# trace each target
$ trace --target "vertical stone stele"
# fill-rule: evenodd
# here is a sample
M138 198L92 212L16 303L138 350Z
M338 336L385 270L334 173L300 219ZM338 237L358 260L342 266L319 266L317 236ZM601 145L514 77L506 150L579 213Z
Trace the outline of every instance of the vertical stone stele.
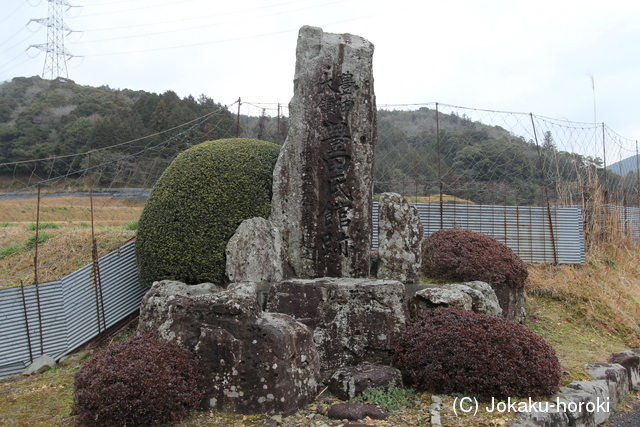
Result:
M304 278L331 277L369 277L372 226L371 221L374 151L376 139L376 110L372 70L373 44L356 35L324 33L320 28L305 26L300 29L297 44L294 95L289 105L290 123L289 133L280 153L274 172L272 209L270 218L280 230L285 244L286 258L296 276Z

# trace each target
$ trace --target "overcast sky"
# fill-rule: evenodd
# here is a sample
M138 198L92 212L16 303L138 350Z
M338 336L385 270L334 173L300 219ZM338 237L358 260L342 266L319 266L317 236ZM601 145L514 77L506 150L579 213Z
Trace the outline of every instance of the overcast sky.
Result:
M68 76L78 84L157 92L173 90L181 96L204 94L223 104L231 104L241 96L243 101L287 104L292 96L297 32L302 25L318 26L328 32L358 34L375 44L374 65L375 89L378 105L436 102L479 109L522 112L581 122L594 122L594 94L597 122L604 122L623 137L640 140L640 2L621 0L600 1L532 0L453 0L449 1L371 0L59 0L75 5L63 15L66 26L75 31L66 37L66 48L74 57L68 61ZM28 46L47 43L47 29L29 19L48 17L48 0L2 0L0 11L0 82L18 76L42 75L45 53Z

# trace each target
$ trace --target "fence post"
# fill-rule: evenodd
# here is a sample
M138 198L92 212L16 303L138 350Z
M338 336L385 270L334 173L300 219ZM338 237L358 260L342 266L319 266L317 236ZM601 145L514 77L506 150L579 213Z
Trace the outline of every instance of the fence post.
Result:
M106 323L103 297L102 293L98 257L97 242L95 236L94 214L93 193L93 186L92 163L91 152L88 152L89 180L90 208L91 230L92 252L92 270L91 272L96 295L96 309L98 330L98 334L102 334L101 325L101 313L102 315L102 328L106 331Z
M638 147L638 142L636 139L636 176L637 180L636 195L636 201L638 208L639 214L640 216L640 157ZM632 236L634 230L638 230L640 224L639 220L636 226L632 226ZM640 232L638 236L640 239Z
M548 193L548 188L546 182L546 176L542 159L542 155L540 146L538 140L537 134L535 126L535 122L532 113L530 113L530 117L535 140L537 149L539 156L539 163L540 165L543 183L543 189L544 197L546 201L547 213L550 234L552 246L554 260L554 264L558 264L557 252L552 218Z
M606 150L605 137L605 125L606 124L602 123L602 135L603 157L603 162L604 170L603 168L604 176L604 201L605 207L608 203L608 190L607 167Z
M439 203L440 225L440 229L443 229L444 225L443 216L443 182L441 166L441 140L439 128L439 111L438 104L436 101L436 121L437 143L438 169L439 191Z
M30 363L33 363L33 354L31 342L30 332L29 328L28 313L25 294L24 289L24 284L21 279L20 284L22 297L25 319L26 331L28 344Z
M36 214L35 237L34 271L34 283L36 291L36 295L38 314L39 323L40 341L40 345L41 355L44 355L44 342L42 320L42 316L41 303L39 289L38 262L39 234L39 221L40 213L41 191L41 182L38 182L37 186L38 190L37 197L37 210Z
M38 270L38 260L39 238L39 223L40 213L41 191L41 184L42 183L38 182L37 187L37 208L36 213L35 236L35 243L34 266L34 283L39 283Z

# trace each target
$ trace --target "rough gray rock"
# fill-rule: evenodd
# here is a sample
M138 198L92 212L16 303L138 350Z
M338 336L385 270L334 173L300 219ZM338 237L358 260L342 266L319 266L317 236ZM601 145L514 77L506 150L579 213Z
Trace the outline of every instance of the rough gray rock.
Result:
M268 307L268 311L288 314L314 329L314 338L320 355L322 367L329 375L338 368L366 363L390 365L394 354L393 342L403 330L407 319L407 312L404 286L401 282L363 279L345 279L323 278L321 279L294 279L271 285Z
M392 382L398 387L402 387L402 376L400 371L390 366L385 366L366 364L357 366L341 368L334 372L331 377L328 386L331 393L341 400L351 400L360 395L368 388L382 388L387 389Z
M404 283L414 283L418 280L420 267L422 260L422 242L424 235L424 231L417 208L406 201L401 195L394 193L384 193L380 195L379 204L378 239L379 244L378 249L379 261L377 277L381 279L398 280Z
M372 224L371 220L374 148L376 139L376 110L372 70L373 44L356 35L324 33L320 28L304 26L299 31L294 82L294 95L289 105L289 131L274 170L272 209L270 218L281 231L287 258L296 276L305 278L330 277L369 277L369 272Z
M623 402L631 389L629 378L626 369L622 366L615 363L611 364L605 363L591 363L585 365L585 369L590 376L595 380L606 380L609 387L609 397L611 408L615 408L619 404Z
M609 385L606 380L595 380L593 381L574 381L569 384L569 388L582 391L589 394L591 397L591 401L597 404L606 402L610 402ZM596 410L593 413L593 420L596 426L605 422L609 418L610 412L614 409L610 404L606 411L602 409L604 408L596 406Z
M449 289L442 287L430 287L417 291L409 303L412 311L419 310L425 310L440 307L455 307L467 310L472 310L473 302L471 297L461 290L457 289Z
M32 362L20 375L27 376L43 373L49 369L56 366L56 361L51 357L45 354L44 354Z
M285 272L283 243L278 229L273 223L263 218L257 217L243 221L229 241L226 247L226 273L231 282L274 282L282 280Z
M211 284L190 286L168 281L155 283L142 300L138 333L152 332L168 340L175 340L196 353L201 360L201 375L199 387L204 394L201 406L205 409L250 414L260 413L271 414L290 414L314 400L317 390L319 371L319 360L313 339L313 332L306 326L283 314L262 312L257 301L254 288L248 284L236 285L234 290L220 290Z
M616 363L622 365L627 371L630 383L631 389L640 389L640 349L633 349L620 353L613 354L609 360L609 363Z
M459 284L451 284L445 285L442 287L449 289L462 291L472 298L472 310L477 313L502 316L502 310L494 290L489 284L481 281L472 281Z
M372 419L385 420L388 416L388 412L384 407L365 403L355 402L350 402L348 403L340 403L331 405L327 415L330 419L351 420L361 420L368 416Z
M491 284L491 286L495 292L503 312L502 316L508 319L520 323L524 323L526 316L525 306L526 298L524 289L517 289L505 284Z

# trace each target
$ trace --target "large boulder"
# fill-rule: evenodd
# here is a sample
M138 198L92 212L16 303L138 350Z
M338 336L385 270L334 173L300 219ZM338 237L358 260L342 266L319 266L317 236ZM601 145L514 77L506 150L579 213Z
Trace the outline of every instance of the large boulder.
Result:
M398 280L404 283L413 283L418 280L420 267L422 260L421 249L424 231L417 208L406 201L401 195L394 193L384 193L380 195L379 204L378 239L379 244L378 251L379 260L377 277L381 279Z
M267 310L272 312L285 313L313 328L315 341L320 355L323 374L329 374L338 368L365 363L390 365L394 354L393 342L403 331L407 318L407 309L405 301L405 289L402 282L364 279L350 279L322 278L320 279L291 279L271 286Z
M201 407L205 409L249 414L266 413L291 414L312 401L316 396L319 374L319 359L313 339L313 332L306 326L283 314L263 312L257 301L254 288L250 286L237 286L230 290L221 290L210 284L191 286L169 281L155 282L142 300L138 333L152 332L168 340L175 340L195 352L201 360L201 377L199 386L204 395Z

